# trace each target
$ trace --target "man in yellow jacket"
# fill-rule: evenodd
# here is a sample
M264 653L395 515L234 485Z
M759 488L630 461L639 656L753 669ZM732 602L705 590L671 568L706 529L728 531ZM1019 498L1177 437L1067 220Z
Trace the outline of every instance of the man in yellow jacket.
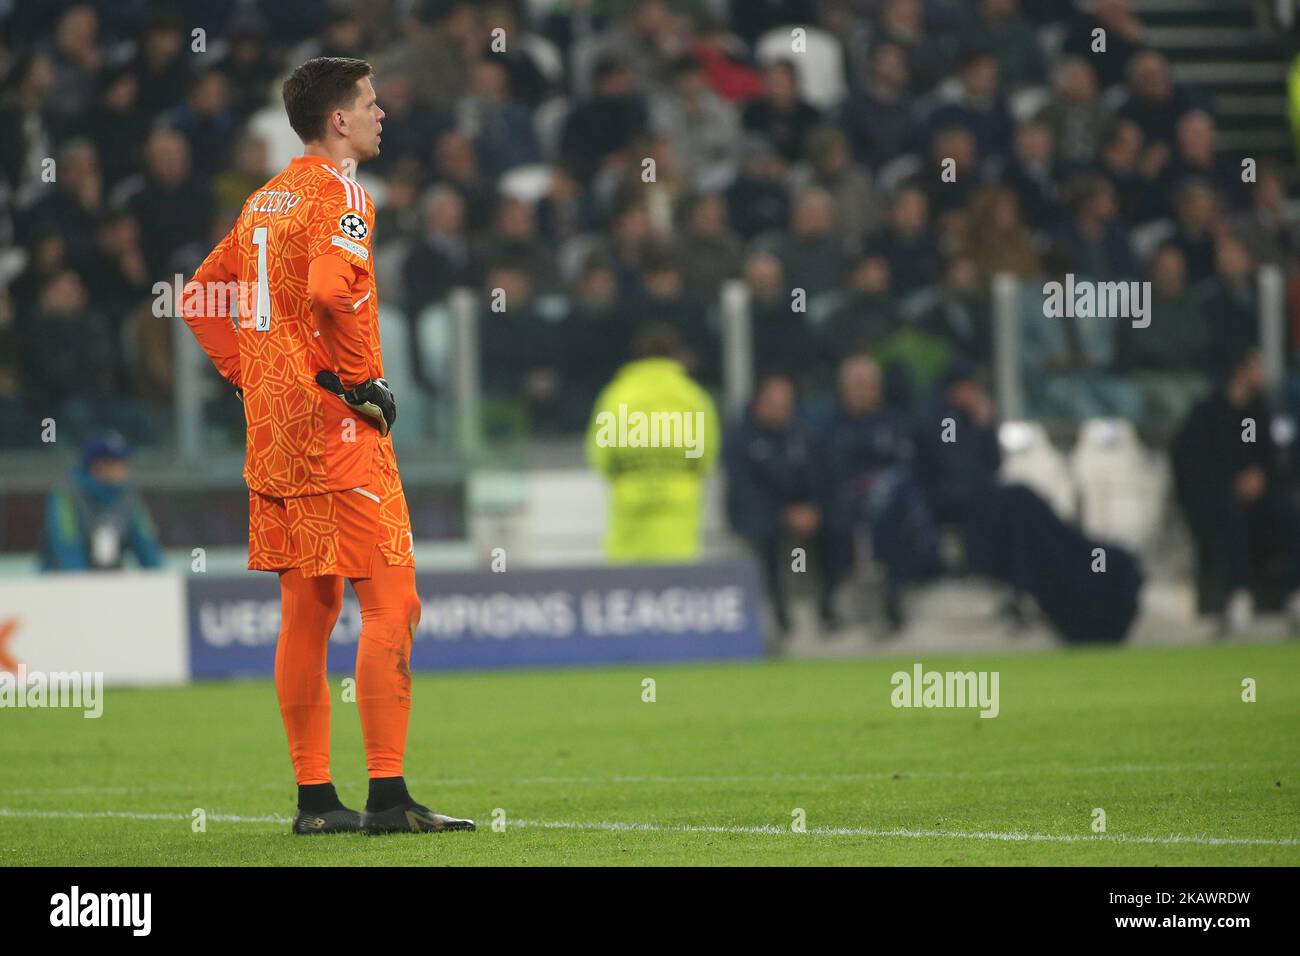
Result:
M635 359L622 367L596 400L587 437L587 457L592 466L607 477L611 488L605 550L610 563L674 563L694 561L698 554L704 485L716 462L722 437L716 409L708 393L691 378L679 357L683 349L672 327L656 323L639 333L634 344Z

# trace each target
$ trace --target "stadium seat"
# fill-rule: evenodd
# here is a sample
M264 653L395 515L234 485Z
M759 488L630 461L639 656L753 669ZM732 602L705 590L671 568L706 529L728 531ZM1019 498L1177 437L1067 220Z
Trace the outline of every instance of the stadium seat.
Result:
M502 175L498 183L498 191L502 196L533 204L544 198L551 186L551 168L545 164L528 164L514 167Z
M1084 531L1090 535L1124 545L1141 552L1153 541L1162 524L1169 480L1167 465L1163 459L1151 454L1141 445L1133 425L1124 419L1091 419L1083 424L1070 461L1070 469L1080 493L1080 522Z
M810 26L801 26L806 32L806 52L798 55L793 54L791 31L794 25L777 27L760 37L756 45L756 58L763 65L786 59L794 63L802 97L819 110L827 110L836 106L846 97L842 48L838 40L826 31Z
M1077 503L1073 483L1065 456L1052 444L1043 426L1039 422L1023 421L1009 421L1001 424L998 435L1003 457L1000 475L1004 482L1023 484L1045 499L1062 519L1073 520L1077 513Z

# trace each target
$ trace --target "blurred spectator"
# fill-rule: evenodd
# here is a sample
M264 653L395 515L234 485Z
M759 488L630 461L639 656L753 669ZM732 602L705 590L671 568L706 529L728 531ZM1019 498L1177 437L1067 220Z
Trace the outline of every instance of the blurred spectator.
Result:
M650 91L665 88L671 83L671 65L682 49L683 39L678 18L665 0L632 0L625 18L613 22L600 41L593 85L598 88L600 84L601 62L617 62L630 73L630 78L639 89Z
M648 128L649 116L647 102L638 92L631 72L617 60L603 57L595 66L593 97L575 107L565 121L560 144L561 157L575 172L584 183L588 182L606 161L627 149Z
M1245 242L1237 235L1224 231L1216 237L1214 249L1214 273L1197 285L1196 290L1205 314L1212 318L1211 355L1238 354L1245 348L1259 344L1259 297L1255 263Z
M1068 271L1100 281L1107 281L1130 278L1136 274L1136 266L1127 231L1119 220L1115 191L1108 179L1097 173L1086 173L1075 177L1067 185L1064 197L1072 216L1056 229L1053 240L1068 258Z
M932 131L959 125L969 130L974 137L978 155L982 160L993 159L1003 156L1009 151L1013 124L1009 110L1000 88L998 60L986 50L973 49L965 54L958 73L959 84L954 99L940 104L929 117L929 124Z
M409 73L396 69L374 77L376 94L385 112L381 154L365 166L367 174L385 175L412 162L417 163L422 179L429 174L432 158L428 144L438 142L439 136L453 126L455 116L450 109L439 110L417 99L412 78ZM462 123L461 131L473 142L479 129L471 123ZM489 66L487 73L500 73L500 67ZM475 76L482 85L488 80L479 75L476 68Z
M236 141L232 154L230 166L218 172L213 180L211 189L216 214L240 213L246 200L265 183L270 175L266 145L264 140L252 134L246 134Z
M616 368L632 353L633 326L623 309L619 294L617 274L609 260L598 254L588 256L575 285L570 312L564 322L563 338L570 384L575 394L574 400L586 415L606 382L609 369Z
M1144 421L1165 428L1184 419L1192 404L1204 391L1206 361L1210 340L1210 326L1199 298L1190 292L1186 260L1176 245L1167 242L1156 251L1151 268L1151 306L1149 326L1140 329L1121 323L1117 330L1117 370L1130 378L1142 395Z
M483 51L484 61L497 65L502 71L500 98L524 109L524 115L541 104L548 96L551 84L534 53L536 43L549 44L530 33L527 21L520 18L520 4L515 0L493 0L482 6L483 27L486 34ZM492 49L497 36L505 39L505 50Z
M856 159L872 170L877 170L910 149L915 139L916 106L909 89L908 59L904 49L895 43L881 42L873 49L869 63L870 72L860 89L855 90L841 107L839 121L849 137Z
M515 264L501 263L489 266L483 280L481 318L479 324L481 379L485 396L496 404L507 419L516 413L524 415L523 425L541 433L553 433L565 424L564 414L567 400L562 372L564 367L557 328L537 310L533 285L526 270Z
M1209 183L1229 207L1244 208L1247 200L1246 189L1242 181L1243 170L1239 164L1229 157L1221 155L1217 150L1215 124L1209 113L1201 110L1189 110L1179 119L1176 129L1176 149L1169 167L1168 182L1175 191L1187 179L1200 178Z
M501 60L484 60L474 66L469 88L457 107L458 128L472 139L484 173L494 177L517 166L540 162L542 153L533 128L532 116L524 105L510 98L509 75Z
M1004 186L991 185L983 188L973 197L970 210L971 232L967 246L978 270L979 283L986 285L999 273L1008 273L1021 277L1037 272L1038 256L1033 236L1021 220L1019 203L1015 193Z
M952 357L961 357L979 368L990 369L992 361L992 318L984 281L976 258L967 254L959 254L950 258L945 267L943 281L936 293L937 301L922 310L917 320L919 328L950 343Z
M148 298L153 284L141 245L139 224L129 212L119 210L105 213L91 230L94 246L80 272L91 300L106 317L115 334L119 332L121 319L139 302Z
M937 240L929 227L928 213L929 203L925 192L918 184L901 187L894 197L884 228L866 240L866 249L884 256L888 264L893 288L898 295L903 296L937 282L940 271L940 253Z
M939 230L946 233L954 230L953 219L960 219L960 211L966 206L983 181L982 158L979 154L977 141L970 129L962 125L950 125L935 130L930 141L929 165L922 177L928 187L929 209Z
M1031 277L1022 285L1021 318L1022 355L1026 400L1030 417L1074 421L1097 417L1138 418L1142 400L1131 382L1115 374L1116 324L1130 320L1114 316L1101 317L1072 315L1073 309L1064 308L1072 283L1072 265L1068 254L1056 247L1044 255L1042 282ZM1057 283L1061 315L1048 308L1049 283ZM1089 279L1074 273L1075 281L1113 281Z
M475 233L488 226L496 205L496 194L495 183L482 174L472 142L469 138L459 131L451 130L438 137L435 146L435 177L438 181L449 185L459 193L465 205L466 220L470 231Z
M191 172L189 148L184 137L174 130L163 128L152 133L146 144L146 173L121 184L118 202L124 201L139 222L150 224L143 232L143 246L151 274L162 278L175 271L186 272L179 264L199 253L185 247L200 244L207 238L211 219L212 201L210 193Z
M103 205L103 182L94 146L86 139L77 138L65 141L58 154L54 189L33 205L19 221L25 225L18 236L25 241L34 227L52 227L64 236L70 257L77 261L87 253L93 239L94 225Z
M218 70L208 70L195 78L184 105L175 110L167 120L168 124L184 135L188 143L196 177L206 182L228 166L230 146L235 139L238 118L229 107L229 93L225 75Z
M260 15L246 15L236 17L231 26L228 53L218 67L225 74L229 88L231 106L242 123L269 100L276 75L276 63L266 46L266 26ZM391 112L386 101L384 110Z
M782 237L780 253L786 277L791 287L803 289L810 298L835 289L843 278L846 262L843 252L843 245L836 228L836 208L833 198L823 189L808 186L795 196L788 235Z
M40 291L34 312L19 319L18 328L24 366L22 373L23 382L41 383L40 404L35 410L43 417L60 417L69 402L79 402L85 411L111 400L117 382L118 354L110 328L103 316L89 307L84 285L74 271L64 269L48 279Z
M1178 121L1194 104L1189 96L1172 82L1167 61L1160 53L1146 49L1134 57L1128 68L1127 89L1128 97L1118 110L1118 117L1133 121L1143 132L1148 148L1159 146L1171 151L1175 141Z
M79 119L90 107L97 85L97 75L104 61L98 38L98 15L90 4L77 4L65 10L59 18L55 29L52 55L56 80L50 107L64 124L70 124Z
M554 252L538 234L533 206L523 200L502 196L498 201L490 233L474 251L476 260L488 267L502 265L516 268L527 275L531 289L538 293L550 290L557 281Z
M1120 120L1111 123L1103 140L1097 170L1108 179L1114 189L1120 217L1131 223L1141 223L1167 215L1170 205L1160 182L1149 180L1145 174L1142 160L1144 153L1142 132L1131 120Z
M1173 240L1186 258L1189 275L1205 277L1214 271L1214 246L1216 237L1223 225L1220 204L1217 196L1210 186L1201 180L1190 180L1182 185L1175 198L1176 228Z
M473 280L473 263L466 231L466 214L464 201L456 189L440 184L430 190L423 201L424 227L419 238L411 248L404 262L403 273L407 310L413 313L421 312L455 287L470 284Z
M1036 29L1021 14L1019 0L978 0L978 25L975 31L975 37L982 47L989 50L1000 66L1002 83L1007 90L1014 90L1043 83L1047 75Z
M741 245L729 227L726 203L719 193L705 193L688 197L679 216L679 227L682 234L679 249L687 297L700 304L712 304L717 300L722 282L740 275L743 267Z
M779 371L789 374L799 383L806 383L815 371L819 358L814 332L807 319L807 311L797 312L780 258L770 252L756 251L747 257L744 267L744 280L750 296L749 304L756 363L762 372Z
M790 218L790 188L786 178L788 170L784 160L762 137L748 137L742 147L743 163L741 173L726 193L730 219L738 233L746 240L767 231L784 228Z
M1091 163L1098 151L1107 117L1102 104L1096 74L1088 59L1078 56L1062 58L1055 69L1052 99L1039 114L1038 119L1045 123L1051 131L1057 157L1069 171L1078 171Z
M1091 12L1080 12L1069 25L1062 47L1063 52L1086 58L1096 63L1101 86L1105 88L1121 82L1130 59L1145 44L1143 24L1133 13L1128 0L1098 0ZM1104 49L1098 48L1098 36L1104 38Z
M850 269L841 303L827 319L823 335L827 357L833 365L845 355L874 353L899 327L898 297L893 293L890 264L879 252L869 252L860 256Z
M629 298L625 305L629 321L635 329L655 323L674 329L680 348L680 360L690 375L710 386L721 383L721 350L717 333L708 324L705 304L690 300L686 293L685 281L679 260L668 249L654 249L646 257L639 287Z
M1291 472L1288 445L1294 440L1293 429L1280 428L1265 399L1263 366L1258 351L1248 347L1222 354L1222 370L1214 392L1194 407L1175 443L1173 461L1179 501L1195 538L1199 571L1211 605L1224 601L1224 627L1232 633L1248 627L1253 615L1253 591L1259 581L1262 562L1271 554L1278 555L1283 594L1289 595L1288 610L1293 627L1300 622L1300 514L1286 484Z
M41 571L96 571L117 570L125 566L127 553L131 554L141 568L160 568L164 563L156 531L143 502L130 483L130 448L120 434L109 432L92 438L86 443L80 464L74 469L63 486L54 490L48 499L40 563Z
M805 567L809 551L819 558L823 539L819 459L816 433L796 417L796 393L794 381L784 374L771 374L760 380L743 418L729 429L724 443L724 461L727 477L727 517L732 530L746 541L758 560L778 629L784 637L791 627L784 577L795 548L804 550ZM819 609L822 622L833 622L829 579L824 572L820 580Z
M0 96L0 121L7 134L0 139L0 166L16 205L22 205L36 192L44 188L45 159L53 155L51 98L57 79L50 57L43 52L28 52L17 57L6 79L5 89Z
M1286 202L1286 189L1281 168L1276 162L1262 160L1258 165L1255 184L1249 190L1250 207L1236 218L1233 228L1247 243L1255 262L1291 267L1300 251L1300 224Z
M799 169L794 181L800 186L812 186L823 190L831 197L836 213L836 227L841 243L847 247L857 246L864 235L878 227L883 217L883 201L875 189L871 177L861 166L854 162L844 133L836 127L824 126L814 131L809 142L808 163Z
M764 67L764 96L747 104L743 114L743 125L746 132L763 136L776 150L787 163L794 163L804 155L810 133L821 121L818 110L800 97L795 66L790 60L778 60Z
M183 32L182 24L175 14L164 10L158 10L152 14L142 29L135 55L129 67L136 77L139 106L146 115L154 117L177 105L192 83L188 57L184 54L188 48L188 35Z
M951 73L954 65L956 42L953 36L926 34L921 0L885 0L880 6L878 26L879 42L892 43L904 50L908 58L908 71L911 81L911 91L918 95L926 95L947 75Z
M1061 164L1055 157L1052 134L1049 126L1041 120L1031 120L1020 123L1015 130L1011 155L1001 171L1000 180L1016 192L1025 221L1031 228L1041 231L1059 219L1058 185L1062 178Z
M84 125L86 133L95 144L102 166L105 187L109 194L120 183L139 170L143 153L142 148L152 124L151 117L139 107L139 77L129 69L120 68L104 74L95 107L87 115Z
M634 360L622 366L599 396L592 410L586 445L587 459L594 469L608 479L610 490L605 546L607 559L615 564L689 562L698 558L705 481L718 459L722 435L712 398L688 376L680 357L683 349L672 328L654 324L638 331L634 343ZM662 421L669 421L669 442L663 442ZM672 432L674 415L680 417L679 431ZM633 415L644 424L638 431Z
M675 63L672 70L672 84L668 92L657 95L651 102L650 125L657 133L668 137L692 186L705 191L726 187L734 179L739 158L740 126L736 108L722 99L710 89L702 66L693 56L685 55Z
M859 355L847 357L839 367L836 410L825 427L821 443L821 468L827 488L824 509L827 596L823 602L822 615L829 614L829 595L846 579L869 541L871 553L887 570L884 610L889 627L897 630L903 623L902 594L907 585L932 570L937 557L937 539L924 532L925 521L918 488L911 475L912 442L904 419L884 405L880 368L870 358Z

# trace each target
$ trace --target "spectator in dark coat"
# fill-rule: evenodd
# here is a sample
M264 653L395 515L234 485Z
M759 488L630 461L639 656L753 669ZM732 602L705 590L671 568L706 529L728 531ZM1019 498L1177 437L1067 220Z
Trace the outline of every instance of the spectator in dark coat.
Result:
M596 65L594 72L594 96L574 109L565 121L560 144L561 157L572 167L586 184L609 158L621 153L647 132L649 115L646 99L636 90L631 72L614 60L603 57Z
M1224 354L1221 386L1194 408L1175 443L1173 465L1179 500L1196 540L1198 563L1213 604L1226 597L1224 625L1230 632L1248 627L1253 613L1252 587L1261 561L1272 554L1282 557L1280 585L1290 597L1288 608L1294 628L1300 608L1300 513L1287 487L1291 469L1289 449L1278 442L1278 432L1264 394L1265 374L1258 350L1247 346Z
M862 88L851 93L840 110L839 122L849 139L856 160L874 171L901 155L917 147L915 132L915 101L909 91L908 57L901 47L892 43L879 43L871 52L870 75Z
M833 590L852 570L858 539L868 534L872 553L887 570L885 616L891 630L903 624L902 594L907 585L937 570L938 540L909 467L912 454L912 442L903 418L884 406L881 372L874 360L860 355L846 358L839 369L838 406L823 431L821 464L826 484L824 512L828 584Z
M809 135L820 122L820 114L815 108L799 97L797 78L793 62L783 60L770 63L764 70L765 89L763 97L747 104L741 117L745 132L763 135L788 163L795 163L804 156Z
M809 550L818 553L822 519L816 434L796 417L796 393L793 381L784 374L770 374L759 382L743 420L729 429L722 452L727 476L727 516L732 530L746 540L759 562L777 624L783 636L791 627L783 574L788 563L797 568L792 549L803 548L805 568ZM833 622L828 576L822 573L818 606L824 623Z
M1098 0L1092 13L1080 12L1069 25L1062 47L1062 52L1095 60L1103 89L1122 81L1129 61L1145 44L1143 23L1133 14L1128 0ZM1105 52L1094 51L1098 29L1105 38Z

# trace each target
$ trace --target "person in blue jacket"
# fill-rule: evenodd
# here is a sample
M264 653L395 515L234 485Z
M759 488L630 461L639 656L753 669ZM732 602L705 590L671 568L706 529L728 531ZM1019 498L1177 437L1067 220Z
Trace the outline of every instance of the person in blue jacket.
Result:
M116 570L125 566L128 551L141 568L158 568L165 564L155 528L140 496L128 483L130 448L120 434L109 432L91 438L84 449L81 462L73 469L67 481L52 492L47 500L43 544L40 560L41 571L85 571Z
M763 377L742 420L731 427L725 438L723 454L727 480L726 511L731 528L748 542L760 564L773 613L782 636L788 633L790 622L783 578L787 561L794 568L807 562L809 550L820 556L821 508L815 433L796 416L796 388L790 376L777 373ZM831 620L829 583L823 573L819 603L823 622ZM803 561L799 563L795 548L803 548Z
M884 613L890 632L903 627L902 595L908 586L930 577L938 568L938 536L912 469L913 445L908 421L885 403L880 366L867 355L852 355L840 364L837 385L838 405L823 430L821 442L825 500L825 536L831 589L850 574L862 542L869 543L871 556L886 570Z

